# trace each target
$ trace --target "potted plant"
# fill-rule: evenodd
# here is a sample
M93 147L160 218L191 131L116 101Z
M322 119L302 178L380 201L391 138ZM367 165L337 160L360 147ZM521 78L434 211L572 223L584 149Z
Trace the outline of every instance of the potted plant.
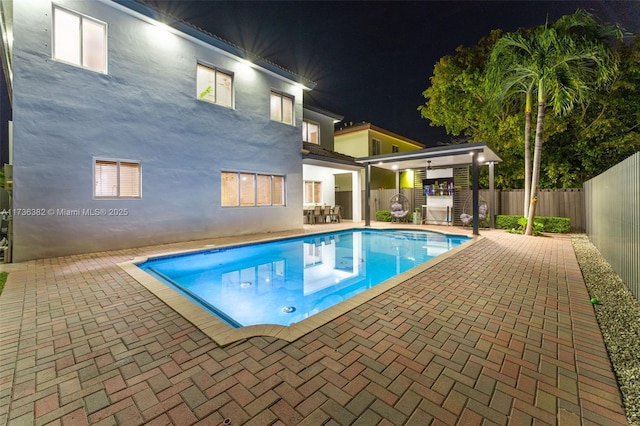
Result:
M420 208L419 207L415 207L415 210L413 214L413 224L421 224L422 220Z

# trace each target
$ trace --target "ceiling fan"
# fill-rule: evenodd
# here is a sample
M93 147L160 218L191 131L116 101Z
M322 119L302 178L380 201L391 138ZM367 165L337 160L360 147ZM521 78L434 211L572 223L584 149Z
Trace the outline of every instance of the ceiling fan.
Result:
M446 165L438 165L434 166L430 163L432 162L431 160L427 160L427 164L426 171L430 171L434 170L445 169L451 168L452 167L445 164Z

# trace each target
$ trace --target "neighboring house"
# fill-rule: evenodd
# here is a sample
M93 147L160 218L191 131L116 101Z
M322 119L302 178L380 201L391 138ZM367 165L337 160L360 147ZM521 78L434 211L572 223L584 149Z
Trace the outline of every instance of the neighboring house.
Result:
M278 231L301 227L304 192L302 142L304 92L315 85L261 58L248 61L244 51L179 20L162 25L163 15L138 2L127 0L6 0L2 2L3 42L3 63L12 109L11 153L13 217L11 239L13 261L231 235ZM311 114L310 122L320 121Z
M336 130L334 146L336 152L359 158L378 155L417 150L425 148L423 144L368 123L351 123ZM397 186L411 188L413 187L413 178L403 171L399 177L400 181L396 183L396 172L380 169L372 169L371 188L384 188L389 189Z
M316 205L327 205L331 206L340 205L342 210L342 217L357 221L361 220L361 192L362 188L360 176L363 166L356 163L354 157L334 152L334 125L342 120L342 116L315 107L304 106L303 135L303 173L304 187L303 202L305 207ZM350 182L348 188L341 188L335 183L339 180Z

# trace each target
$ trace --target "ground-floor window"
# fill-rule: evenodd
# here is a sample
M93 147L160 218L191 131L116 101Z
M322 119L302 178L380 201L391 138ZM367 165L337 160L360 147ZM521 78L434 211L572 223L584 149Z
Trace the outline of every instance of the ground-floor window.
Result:
M304 204L318 204L322 203L321 194L322 196L322 182L316 181L304 181Z
M94 198L141 198L141 162L125 160L110 160L96 159L94 162Z
M281 206L285 205L285 177L280 175L276 175L242 172L234 172L224 171L221 176L221 206Z

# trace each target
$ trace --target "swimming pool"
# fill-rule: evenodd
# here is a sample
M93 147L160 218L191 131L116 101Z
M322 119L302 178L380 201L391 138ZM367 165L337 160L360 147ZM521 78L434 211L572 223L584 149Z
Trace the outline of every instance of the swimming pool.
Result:
M428 231L405 230L348 229L336 232L221 248L155 258L137 264L137 266L196 303L232 327L238 328L262 324L290 326L321 312L464 243L469 237L442 234Z

